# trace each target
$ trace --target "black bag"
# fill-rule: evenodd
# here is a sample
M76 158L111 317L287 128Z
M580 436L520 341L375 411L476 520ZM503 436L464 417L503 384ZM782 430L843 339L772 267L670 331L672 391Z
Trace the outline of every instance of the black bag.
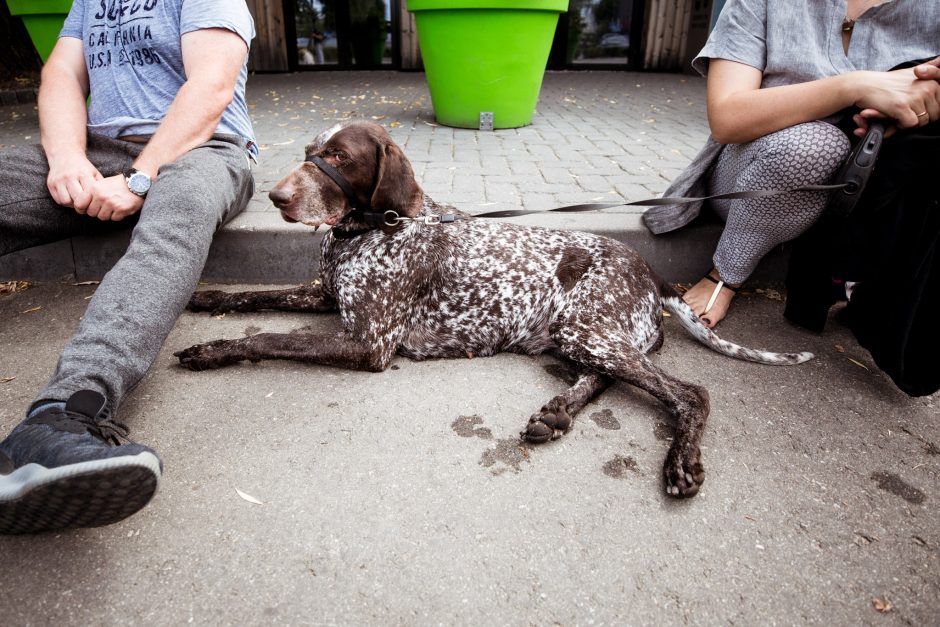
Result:
M862 346L869 350L876 364L889 375L899 388L911 396L929 395L940 389L940 181L936 178L940 167L940 122L901 132L883 142L878 164L852 213L844 218L830 212L795 242L787 278L788 298L784 315L794 323L821 332L827 318L829 308L843 291L841 283L833 281L832 277L859 282L845 311L845 320Z

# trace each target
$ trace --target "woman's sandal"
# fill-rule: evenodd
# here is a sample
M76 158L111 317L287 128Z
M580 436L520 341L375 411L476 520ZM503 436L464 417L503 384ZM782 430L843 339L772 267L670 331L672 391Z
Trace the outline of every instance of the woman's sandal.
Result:
M713 277L711 271L702 277L716 284L716 286L710 297L702 313L702 317L709 312L714 304L722 288L726 288L737 294L741 288L740 286L736 287L725 283L722 279Z

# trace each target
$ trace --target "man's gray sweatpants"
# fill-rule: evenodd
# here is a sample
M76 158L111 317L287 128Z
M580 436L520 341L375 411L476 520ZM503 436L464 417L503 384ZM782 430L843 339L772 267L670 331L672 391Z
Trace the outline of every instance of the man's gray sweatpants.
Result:
M48 164L41 146L30 146L0 151L0 257L16 250L80 235L90 235L133 227L131 241L126 253L103 278L75 334L63 351L53 377L36 400L66 401L75 390L92 389L105 395L112 413L146 373L198 283L215 230L245 208L253 193L253 181L243 139L219 135L161 168L138 216L111 223L77 214L73 209L59 206L52 199L46 186ZM127 170L144 147L139 144L90 135L87 150L88 158L105 178Z

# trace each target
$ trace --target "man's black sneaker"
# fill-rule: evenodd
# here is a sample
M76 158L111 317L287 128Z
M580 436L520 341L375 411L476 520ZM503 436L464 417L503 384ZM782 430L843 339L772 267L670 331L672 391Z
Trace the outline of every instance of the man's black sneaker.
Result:
M0 445L0 534L31 533L71 527L90 527L111 524L134 514L146 505L157 491L163 465L154 451L138 444L121 444L120 438L126 439L127 428L109 419L104 396L95 391L83 390L71 395L64 409L48 408L18 425Z

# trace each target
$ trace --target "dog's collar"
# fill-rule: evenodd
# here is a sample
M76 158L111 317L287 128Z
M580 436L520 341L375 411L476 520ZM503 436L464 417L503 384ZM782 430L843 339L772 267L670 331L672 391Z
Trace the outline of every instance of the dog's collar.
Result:
M347 179L335 168L319 156L311 155L306 157L304 161L313 163L317 167L340 187L353 209L348 217L357 222L365 224L372 228L380 227L385 225L384 212L375 212L370 203L361 201L356 195Z
M335 227L333 227L330 232L335 239L342 240L349 240L364 234L374 231L374 228L346 229Z

